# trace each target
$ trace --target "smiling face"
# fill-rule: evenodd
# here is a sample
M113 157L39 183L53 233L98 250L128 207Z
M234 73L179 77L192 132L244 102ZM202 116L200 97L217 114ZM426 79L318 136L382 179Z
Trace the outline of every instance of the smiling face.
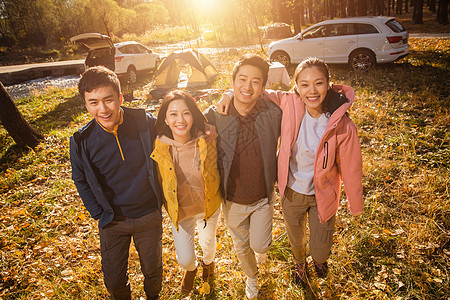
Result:
M234 105L238 112L242 115L246 115L253 107L256 103L260 95L264 92L263 75L262 71L258 68L254 66L250 65L241 65L231 85L234 90Z
M328 77L317 67L314 66L303 69L299 74L297 78L296 85L297 92L299 93L302 100L304 102L309 113L312 117L317 118L323 113L322 104L326 96L329 86L328 81Z
M108 130L113 131L115 126L118 125L121 119L121 113L120 106L122 103L122 94L118 95L116 90L111 86L102 86L95 88L90 92L84 92L85 106L88 111L94 118L98 123Z
M194 121L193 116L186 103L184 99L175 99L170 102L168 106L165 118L165 122L169 127L173 135L173 139L178 142L185 143L192 139L190 132Z

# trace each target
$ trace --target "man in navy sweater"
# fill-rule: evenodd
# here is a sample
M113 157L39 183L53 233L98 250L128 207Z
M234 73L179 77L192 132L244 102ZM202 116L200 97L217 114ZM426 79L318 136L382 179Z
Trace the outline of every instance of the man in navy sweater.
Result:
M86 208L94 219L98 220L102 266L106 288L111 295L111 299L131 299L131 292L127 273L130 242L132 237L140 259L141 269L144 275L144 289L148 299L158 299L162 281L162 234L161 197L160 189L154 169L154 163L150 157L153 146L155 117L141 109L121 107L123 97L120 90L120 83L115 73L101 66L90 68L83 73L78 85L79 93L89 113L93 116L92 120L73 135L70 140L70 158L72 166L72 176L80 196Z

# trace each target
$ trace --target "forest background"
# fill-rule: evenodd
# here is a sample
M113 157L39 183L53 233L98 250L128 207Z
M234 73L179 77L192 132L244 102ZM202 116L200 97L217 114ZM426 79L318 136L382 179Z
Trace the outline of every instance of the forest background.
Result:
M349 115L358 127L363 157L365 213L356 219L349 214L344 190L338 214L328 279L318 279L311 268L309 285L304 289L292 284L292 258L278 198L275 207L273 241L268 261L259 274L261 284L260 299L448 299L450 282L450 88L448 82L450 66L450 39L433 37L422 38L410 37L411 54L396 63L380 66L362 75L344 66L331 66L331 81L354 87L357 97ZM30 96L13 100L24 118L45 138L33 149L20 149L4 128L0 128L0 299L108 299L102 279L97 224L85 210L72 181L69 157L69 137L90 119L75 88L60 89L48 86L44 89L30 91ZM82 57L68 41L69 36L90 31L112 35L114 41L136 40L150 46L190 41L210 47L235 46L237 51L211 51L208 57L220 74L211 87L216 95L230 86L230 76L234 62L245 52L254 52L266 57L260 47L240 47L259 42L260 26L282 21L289 22L294 30L293 15L298 7L286 5L301 4L300 29L320 20L347 15L365 6L365 14L395 15L411 33L450 33L450 26L437 21L438 0L422 2L424 24L415 24L414 1L243 1L229 0L155 1L144 3L139 1L75 0L0 1L2 41L0 57L4 60L29 62ZM211 294L197 279L192 299L244 299L245 279L234 251L233 243L221 219L218 229L217 276L215 292ZM161 299L178 299L182 272L177 263L168 218L164 218L163 242L164 278ZM135 298L143 297L142 276L136 251L132 245L130 252L130 280ZM147 97L151 86L148 79L136 86L135 95L138 100L123 104L127 106L146 108L158 113ZM198 97L198 103L203 110L219 98ZM139 29L138 23L157 17L163 19ZM139 6L157 9L146 18L136 16L147 11ZM398 3L402 3L401 15L396 11ZM121 18L126 11L133 17Z
M449 0L287 0L255 0L249 1L233 0L57 0L0 0L0 65L78 58L82 55L68 40L71 36L88 32L97 32L111 36L114 42L129 40L135 40L149 46L154 46L186 40L201 39L202 46L208 45L214 47L231 46L260 42L261 32L258 28L277 22L289 23L296 34L308 26L324 19L371 15L394 15L398 17L407 14L409 21L405 25L410 29L409 23L420 24L424 23L423 10L432 12L439 26L432 28L433 32L442 32L442 25L448 24L448 14Z

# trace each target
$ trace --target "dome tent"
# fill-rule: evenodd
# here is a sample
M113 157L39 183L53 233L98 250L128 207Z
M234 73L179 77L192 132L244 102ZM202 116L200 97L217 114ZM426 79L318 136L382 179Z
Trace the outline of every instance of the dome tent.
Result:
M183 62L187 64L188 68L187 76L188 78L186 88L195 88L209 85L215 78L218 74L216 70L209 60L204 55L193 49L174 52L164 59L158 68L154 76L153 85L154 87L163 88L168 88L177 87L178 81L180 74L180 63Z

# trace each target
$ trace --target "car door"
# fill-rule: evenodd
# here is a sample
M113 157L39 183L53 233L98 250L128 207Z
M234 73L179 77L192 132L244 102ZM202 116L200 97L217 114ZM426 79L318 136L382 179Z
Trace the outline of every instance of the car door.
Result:
M116 73L120 74L125 73L126 73L130 65L131 65L135 66L136 62L134 58L135 53L136 51L134 45L124 45L126 46L121 46L117 49L121 52L116 57Z
M382 37L381 31L377 29L374 25L365 23L359 23L357 25L358 43L358 47L362 47L370 49L376 54L382 51L386 43L386 39Z
M324 42L324 58L325 62L330 63L347 63L349 54L357 47L357 43L358 41L355 26L355 24L351 23L339 23L327 25L326 34L327 35Z
M325 26L319 26L310 29L302 34L298 41L294 46L293 53L292 62L297 63L301 62L304 59L308 57L314 57L323 58L323 47L325 39L325 30L326 30Z
M155 66L156 62L156 58L152 51L141 45L136 45L138 49L139 53L139 62L140 62L143 69L153 69Z
M145 54L141 52L137 44L132 44L130 45L129 45L127 49L128 49L129 57L130 61L132 61L137 71L140 71L145 69L146 68L145 63Z

